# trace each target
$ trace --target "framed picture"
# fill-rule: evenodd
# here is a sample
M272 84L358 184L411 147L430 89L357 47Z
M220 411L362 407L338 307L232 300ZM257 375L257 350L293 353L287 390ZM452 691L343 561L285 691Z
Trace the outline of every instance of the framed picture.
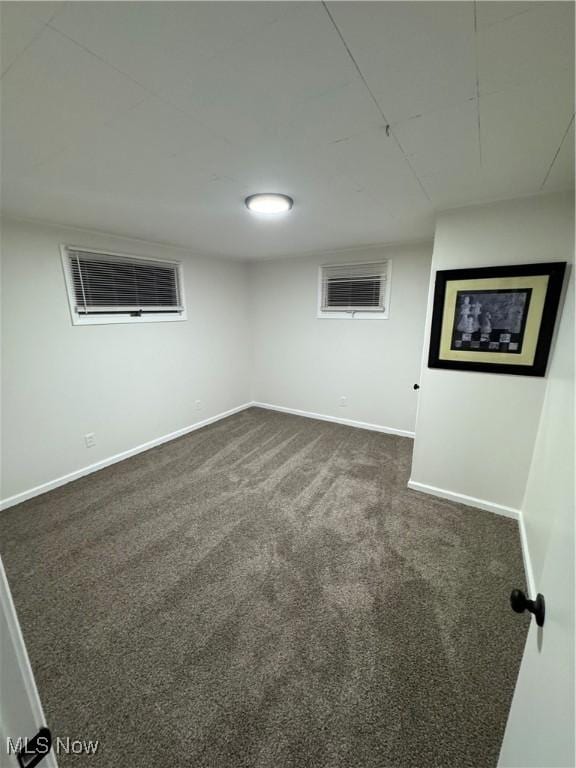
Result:
M548 358L566 265L560 262L537 264L438 271L436 278L428 367L535 376L544 376Z

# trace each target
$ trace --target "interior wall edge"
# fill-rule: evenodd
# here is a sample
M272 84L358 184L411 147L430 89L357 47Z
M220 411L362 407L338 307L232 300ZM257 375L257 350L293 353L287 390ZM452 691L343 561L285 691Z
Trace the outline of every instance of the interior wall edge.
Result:
M257 256L246 259L246 263L251 266L263 265L288 261L296 263L300 261L304 261L316 259L335 258L354 256L360 251L369 253L373 250L377 253L383 249L398 249L422 246L428 246L432 249L434 241L434 234L429 236L390 241L375 242L345 246L341 248L325 248L309 251L283 254L271 256Z
M331 422L347 426L399 436L414 439L415 433L411 431L375 424L323 414L272 404L254 401L252 406L313 419Z
M194 424L182 428L173 432L151 440L132 448L104 459L32 488L18 493L5 499L0 499L0 512L30 499L48 492L73 481L111 465L122 461L138 454L185 435L247 409L253 405L250 401L210 417Z
M18 620L4 565L0 556L0 620L2 624L2 651L7 663L16 667L16 675L21 679L22 689L17 697L28 708L37 728L41 727L46 723L46 719L32 670L31 664ZM0 718L0 733L4 740L9 732L5 718L10 713L3 712ZM46 768L58 768L53 749L48 754L44 756Z
M537 592L535 577L534 572L526 528L524 516L522 512L520 512L519 521L519 526L521 546L527 585L529 593L528 597L531 599L535 599Z
M451 205L447 207L440 207L435 211L437 221L439 216L449 213L453 211L457 213L464 212L468 209L473 210L483 208L497 207L501 204L511 203L518 201L519 203L533 199L560 198L573 199L575 196L575 189L555 189L555 190L531 192L524 194L518 194L506 195L502 197L494 197L476 202L466 202L459 205Z
M407 484L410 489L427 494L473 507L490 512L519 521L522 519L521 510L482 499L418 482L410 479Z

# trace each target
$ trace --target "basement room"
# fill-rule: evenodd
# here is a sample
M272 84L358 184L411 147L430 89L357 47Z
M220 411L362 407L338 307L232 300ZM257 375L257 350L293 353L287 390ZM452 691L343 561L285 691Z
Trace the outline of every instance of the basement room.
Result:
M172 768L576 768L575 660L574 345L574 3L477 0L8 1L0 3L1 209L0 768Z

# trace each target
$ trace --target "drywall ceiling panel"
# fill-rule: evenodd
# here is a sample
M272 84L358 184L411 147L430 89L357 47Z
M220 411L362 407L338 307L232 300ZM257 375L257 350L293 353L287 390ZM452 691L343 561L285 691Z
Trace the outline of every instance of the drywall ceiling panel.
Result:
M185 81L201 67L204 72L208 65L205 60L212 58L217 61L222 51L244 39L257 37L270 24L288 14L297 12L299 4L267 2L251 3L226 2L218 3L184 2L71 2L52 22L53 26L156 93L171 89L173 84Z
M574 185L575 152L574 151L575 143L574 120L572 117L569 129L565 135L561 146L553 162L545 181L543 189L548 192L570 190Z
M574 72L574 4L569 2L545 2L524 13L515 15L498 23L478 28L478 61L480 94L486 94L523 84L534 83L561 75L567 71Z
M1 69L3 74L17 58L35 39L44 27L65 4L56 2L1 2L0 7L0 35Z
M474 22L474 6L471 2L333 3L328 6L340 31L321 3L155 3L78 2L62 4L11 3L4 31L10 66L3 78L3 205L6 212L188 246L204 252L245 258L280 255L431 236L435 209L539 192L556 154L545 188L569 182L570 141L560 146L572 114L570 12L546 2L552 17L543 16L540 4L476 3L476 24L484 74L492 90L480 99L481 146L478 142ZM252 192L274 189L292 194L297 202L290 216L272 222L248 214L242 200ZM531 80L515 85L527 66ZM543 65L536 78L536 52ZM392 124L389 137L382 112Z
M478 111L476 99L471 99L453 107L431 112L394 125L393 129L418 176L433 174L443 172L446 176L463 175L468 174L477 166L480 152L478 125Z
M268 25L263 32L224 51L207 66L190 77L185 88L171 94L181 108L194 113L199 111L205 121L216 128L232 142L241 145L252 143L256 138L274 135L278 125L291 121L299 105L321 98L332 90L359 81L359 77L340 40L336 35L321 7L313 2L301 7L298 13L283 18L280 22Z
M556 78L544 83L526 85L480 97L481 163L468 165L465 173L448 174L445 166L436 173L422 174L420 179L437 208L444 208L538 192L563 139L573 113L573 96L570 76L566 74L563 78Z
M482 0L476 3L476 17L478 27L487 26L504 21L514 16L533 10L539 6L546 5L548 2L538 2L534 0L526 2L501 0Z
M348 83L357 75L340 41L335 35L321 6L315 3L153 3L73 3L52 22L56 27L169 103L202 120L214 131L237 143L249 142L260 134L272 134L279 123L290 119L292 108L299 103L323 93L330 88Z
M96 193L110 190L119 203L126 199L141 199L157 197L159 201L187 199L193 184L197 187L199 180L209 181L215 177L211 167L211 159L220 157L228 148L224 141L212 135L189 117L166 105L153 96L148 96L145 100L108 123L89 132L90 151L86 153L86 142L81 142L71 146L46 161L34 171L37 183L43 185L49 195L51 188L68 189L71 194L75 188Z
M151 96L148 101L136 106L117 120L102 128L92 139L90 153L85 153L83 145L69 148L34 170L36 181L49 193L51 188L73 191L75 187L96 193L112 190L120 205L125 199L153 200L155 196L162 204L183 205L188 209L187 219L192 221L195 211L200 210L206 198L203 185L210 185L210 191L220 189L219 212L223 216L230 205L238 207L245 217L243 198L255 190L280 188L300 198L305 194L312 199L323 199L331 175L315 167L314 159L286 146L279 148L272 143L247 148L238 154L233 147L217 137L206 134L188 118L176 112L176 119L164 105ZM152 209L146 214L158 218L158 214ZM201 220L195 223L201 229L207 225ZM147 127L138 132L140 121Z
M481 97L480 102L482 157L483 166L494 179L502 178L508 182L515 179L522 185L532 182L535 190L539 188L562 140L574 110L571 75L566 74L543 83L526 85Z
M383 126L374 130L351 137L344 141L336 142L319 149L317 153L318 161L323 163L327 169L349 180L355 189L363 191L382 206L382 212L395 218L408 211L424 213L432 211L432 206L422 189L408 162L392 136L387 136Z
M294 105L287 121L280 124L277 130L277 137L279 142L312 149L317 146L344 141L353 136L384 125L381 115L369 96L363 83L358 79L350 83L328 89Z
M422 177L422 182L432 200L437 210L447 209L512 197L534 194L536 189L533 179L525 180L500 174L497 178L487 170L478 164L475 170L466 174L456 174L450 177L440 173Z
M396 122L433 110L459 103L475 95L474 11L472 2L365 2L331 2L328 7L369 85L389 121Z
M146 92L133 82L86 52L76 44L64 38L58 33L46 27L34 44L21 54L2 79L3 116L2 129L3 175L10 177L21 172L26 172L75 142L83 142L86 131L90 136L96 127L105 124L146 97ZM84 143L84 152L90 152L90 143Z

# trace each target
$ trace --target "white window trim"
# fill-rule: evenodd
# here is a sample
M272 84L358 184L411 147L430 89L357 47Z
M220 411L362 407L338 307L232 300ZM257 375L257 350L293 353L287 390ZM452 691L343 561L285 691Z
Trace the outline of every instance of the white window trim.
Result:
M187 308L184 290L183 268L182 261L162 259L94 248L87 246L78 246L70 244L60 244L60 250L71 319L73 325L98 325L132 323L180 322L187 320ZM83 315L76 311L76 300L70 267L69 250L87 251L91 253L165 264L176 267L178 275L179 291L183 308L182 312L171 314L145 314L138 316L113 314Z
M377 261L357 261L362 264L381 263L384 261L387 263L387 277L384 290L384 311L322 311L322 272L324 268L329 267L355 263L356 262L344 261L339 263L323 264L318 267L317 292L317 319L366 320L385 320L389 319L392 273L392 259L381 259Z

